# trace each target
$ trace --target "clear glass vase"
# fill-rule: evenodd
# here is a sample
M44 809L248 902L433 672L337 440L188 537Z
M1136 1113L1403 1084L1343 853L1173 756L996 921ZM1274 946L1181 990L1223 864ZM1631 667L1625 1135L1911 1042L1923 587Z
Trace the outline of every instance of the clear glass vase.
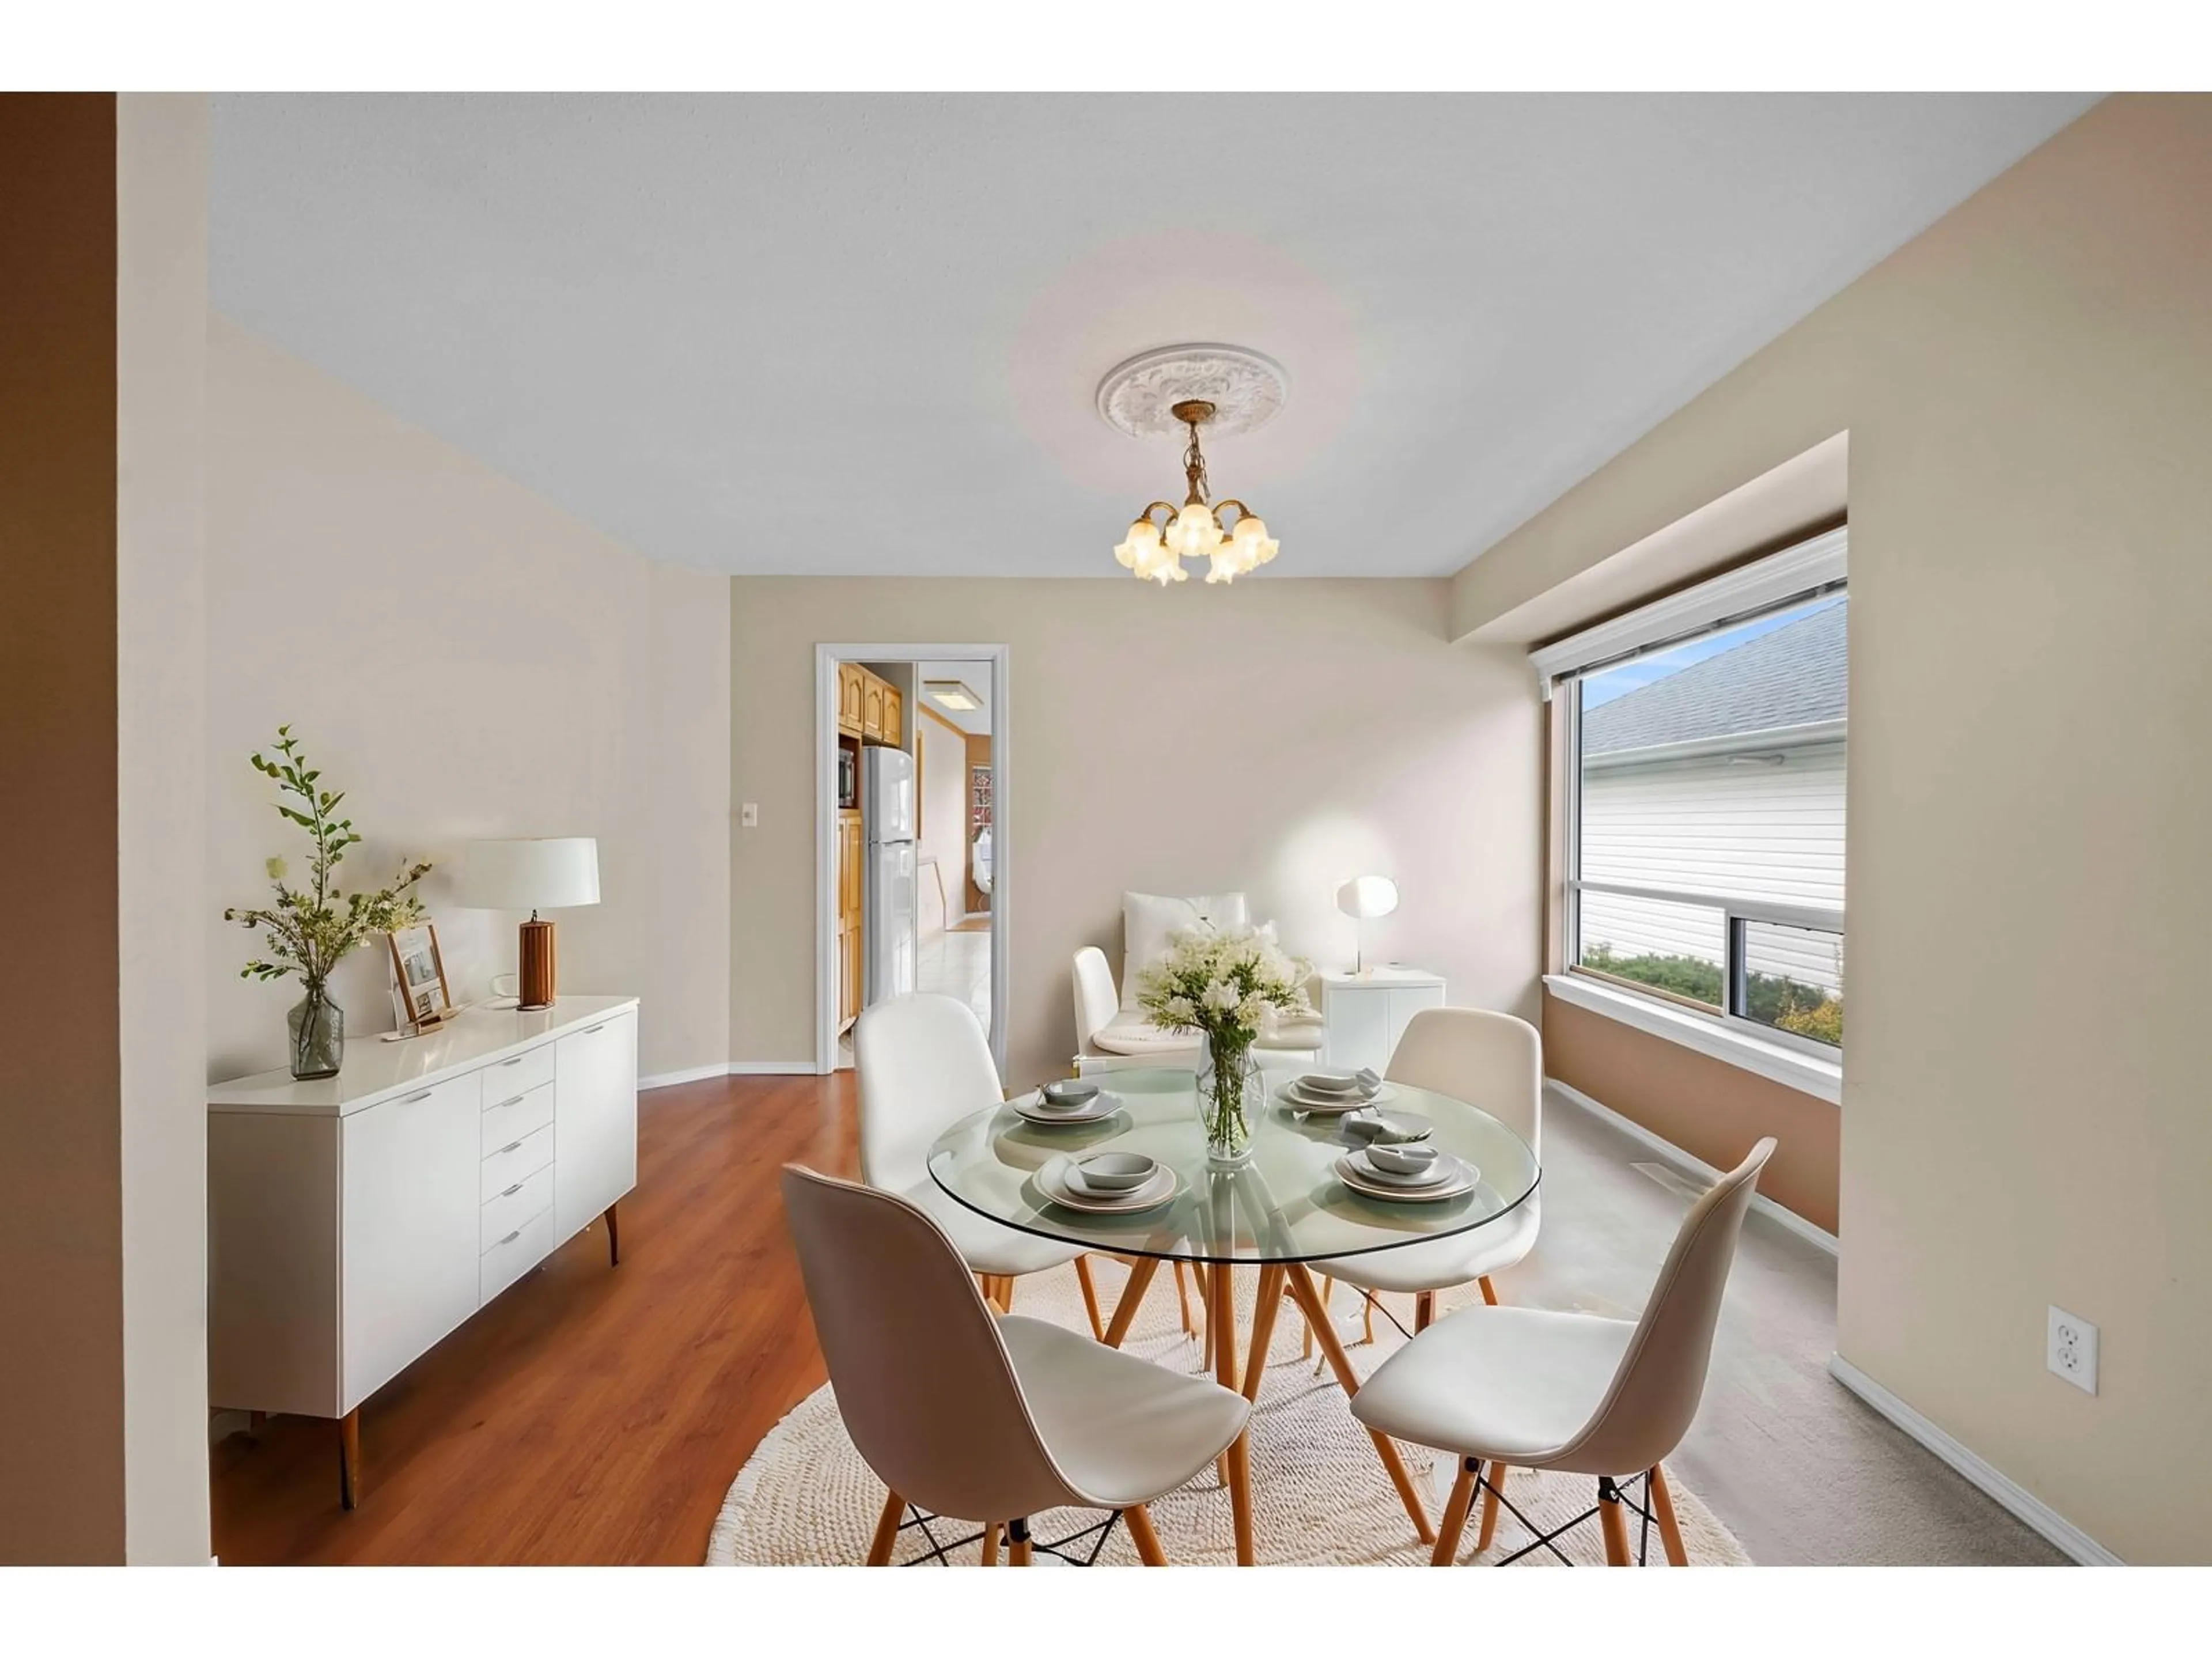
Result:
M341 1067L343 1054L344 1018L343 1010L330 999L325 987L310 987L303 998L288 1014L291 1074L299 1080L336 1077Z
M1209 1163L1215 1168L1236 1168L1249 1162L1252 1155L1251 1119L1263 1102L1263 1085L1252 1054L1252 1037L1212 1035L1208 1037L1209 1066L1199 1078L1198 1106Z

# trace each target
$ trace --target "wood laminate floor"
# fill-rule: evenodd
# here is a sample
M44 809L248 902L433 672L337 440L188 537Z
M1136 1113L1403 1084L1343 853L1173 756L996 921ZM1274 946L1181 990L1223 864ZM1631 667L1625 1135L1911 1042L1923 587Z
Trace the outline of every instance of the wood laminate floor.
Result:
M824 1379L776 1191L776 1172L789 1159L842 1175L855 1170L852 1073L833 1078L726 1079L653 1091L641 1097L639 1186L619 1208L623 1265L610 1271L603 1229L596 1223L369 1400L361 1412L365 1498L352 1513L338 1505L337 1431L328 1421L280 1416L213 1448L213 1536L223 1564L698 1564L725 1489L763 1433Z
M853 1074L830 1078L729 1079L654 1091L641 1097L640 1187L621 1206L623 1265L610 1271L596 1224L373 1397L362 1412L366 1498L351 1514L337 1504L336 1429L326 1422L281 1417L214 1449L214 1541L224 1563L700 1563L722 1496L763 1433L824 1379L782 1217L775 1176L787 1159L846 1174L855 1168ZM2054 1562L2057 1552L1837 1385L1824 1369L1835 1331L1835 1261L1760 1215L1747 1222L1699 1418L1671 1466L1763 1563ZM1653 1167L1648 1152L1554 1094L1547 1095L1544 1238L1528 1261L1499 1278L1507 1301L1632 1316L1641 1304L1693 1190Z

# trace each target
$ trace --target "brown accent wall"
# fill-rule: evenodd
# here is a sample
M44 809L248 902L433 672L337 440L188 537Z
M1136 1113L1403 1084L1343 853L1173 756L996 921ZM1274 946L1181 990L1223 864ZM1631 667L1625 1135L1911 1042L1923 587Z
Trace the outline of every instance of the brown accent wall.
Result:
M0 769L6 805L0 812L0 996L34 1032L42 1065L9 1065L0 1121L0 1563L121 1562L125 1551L120 1068L118 1042L117 690L116 100L112 95L0 94Z
M1547 994L1542 999L1546 1073L1718 1169L1730 1169L1760 1135L1774 1135L1778 1146L1760 1181L1760 1193L1827 1231L1837 1231L1841 1111L1831 1103Z

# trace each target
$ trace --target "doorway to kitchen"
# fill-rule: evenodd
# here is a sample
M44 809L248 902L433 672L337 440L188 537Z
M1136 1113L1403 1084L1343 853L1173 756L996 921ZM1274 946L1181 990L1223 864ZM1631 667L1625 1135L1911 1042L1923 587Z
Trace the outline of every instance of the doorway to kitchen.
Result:
M949 995L973 1008L1002 1072L1006 1062L1007 905L1006 827L1008 649L1003 645L817 644L817 1071L824 1073L852 1064L852 1029L870 1005L914 991Z

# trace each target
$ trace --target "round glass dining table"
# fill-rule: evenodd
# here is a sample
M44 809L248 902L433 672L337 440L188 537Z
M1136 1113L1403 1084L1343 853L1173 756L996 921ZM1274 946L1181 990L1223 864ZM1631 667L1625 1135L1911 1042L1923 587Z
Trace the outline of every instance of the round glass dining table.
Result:
M1216 1379L1255 1401L1283 1296L1296 1302L1348 1397L1359 1386L1308 1265L1463 1233L1496 1221L1529 1198L1541 1175L1536 1155L1512 1129L1476 1104L1396 1081L1386 1082L1378 1108L1426 1121L1431 1143L1474 1167L1476 1180L1462 1195L1432 1202L1376 1200L1357 1194L1337 1176L1337 1160L1363 1143L1335 1117L1300 1112L1280 1095L1297 1069L1264 1073L1264 1099L1254 1114L1251 1158L1233 1170L1210 1166L1200 1127L1196 1077L1190 1070L1139 1069L1107 1073L1095 1079L1120 1103L1109 1116L1082 1124L1036 1124L1006 1104L982 1109L955 1123L931 1146L927 1166L938 1186L969 1210L1014 1229L1130 1260L1132 1273L1109 1320L1090 1310L1104 1341L1119 1346L1161 1261L1193 1263L1203 1285ZM1122 1216L1083 1212L1054 1202L1049 1189L1068 1162L1103 1150L1145 1153L1174 1170L1174 1195L1152 1210ZM1241 1435L1225 1459L1239 1563L1253 1560L1249 1447ZM1433 1526L1393 1442L1370 1431L1380 1457L1423 1542L1433 1542ZM1240 1366L1234 1328L1233 1271L1256 1267L1260 1279L1245 1361Z

